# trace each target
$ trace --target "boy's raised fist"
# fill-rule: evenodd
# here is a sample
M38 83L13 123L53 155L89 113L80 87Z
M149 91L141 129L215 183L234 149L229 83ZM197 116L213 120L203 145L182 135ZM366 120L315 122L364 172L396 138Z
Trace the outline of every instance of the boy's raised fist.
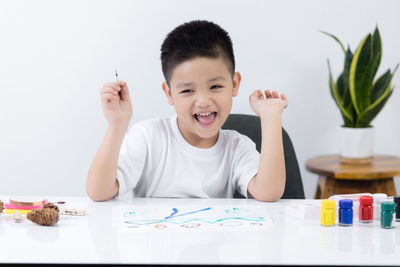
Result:
M102 108L109 125L114 126L126 126L128 125L132 115L132 105L127 84L123 81L117 82L109 82L104 84L100 92L101 98ZM121 92L119 96L118 92Z

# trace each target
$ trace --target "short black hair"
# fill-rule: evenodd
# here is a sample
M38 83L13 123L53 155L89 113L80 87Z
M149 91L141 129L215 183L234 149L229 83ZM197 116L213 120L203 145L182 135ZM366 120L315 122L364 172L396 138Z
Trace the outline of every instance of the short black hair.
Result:
M215 58L222 57L226 63L233 77L235 69L235 63L231 38L230 38L228 33L218 25L212 22L203 20L194 20L180 25L168 34L161 47L161 59L163 75L169 85L173 69L182 62L198 57L202 57Z

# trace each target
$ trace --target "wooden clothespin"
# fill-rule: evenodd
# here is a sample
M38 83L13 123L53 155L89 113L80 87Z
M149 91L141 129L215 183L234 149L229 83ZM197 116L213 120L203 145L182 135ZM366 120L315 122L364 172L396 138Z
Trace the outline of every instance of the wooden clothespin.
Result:
M80 216L84 216L86 215L86 211L85 210L81 210L70 208L60 208L60 214L63 215L71 215Z

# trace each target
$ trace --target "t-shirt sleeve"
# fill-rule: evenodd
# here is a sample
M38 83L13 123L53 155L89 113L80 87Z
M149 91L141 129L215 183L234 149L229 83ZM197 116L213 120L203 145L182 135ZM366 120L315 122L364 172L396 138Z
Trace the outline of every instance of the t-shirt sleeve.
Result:
M136 122L125 136L122 144L118 161L117 170L117 179L119 183L119 190L117 196L121 196L131 190L135 188L142 174L144 167L148 150L146 139L145 128Z
M246 198L252 197L248 193L248 185L251 179L257 174L260 154L256 149L255 143L251 139L246 136L242 135L238 143L236 148L233 168L233 180L235 184L235 188Z

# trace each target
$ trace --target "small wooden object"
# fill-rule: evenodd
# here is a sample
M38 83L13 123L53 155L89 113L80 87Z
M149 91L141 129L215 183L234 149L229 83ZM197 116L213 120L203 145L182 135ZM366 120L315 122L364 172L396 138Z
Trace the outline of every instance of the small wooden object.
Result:
M47 200L40 197L30 196L23 196L21 197L13 197L9 199L10 204L18 206L34 206L43 205L47 203Z
M17 223L23 222L23 217L19 211L15 211L13 215L14 221Z
M358 162L358 164L343 163L339 155L325 155L312 158L306 161L306 169L311 172L319 175L319 178L315 198L320 199L326 199L333 195L344 194L353 194L362 192L377 193L385 193L389 196L396 195L396 191L393 178L400 175L400 157L385 155L374 155L370 164L363 162Z
M86 211L84 210L79 210L71 208L60 208L60 214L63 215L71 215L80 216L84 216L86 215Z

